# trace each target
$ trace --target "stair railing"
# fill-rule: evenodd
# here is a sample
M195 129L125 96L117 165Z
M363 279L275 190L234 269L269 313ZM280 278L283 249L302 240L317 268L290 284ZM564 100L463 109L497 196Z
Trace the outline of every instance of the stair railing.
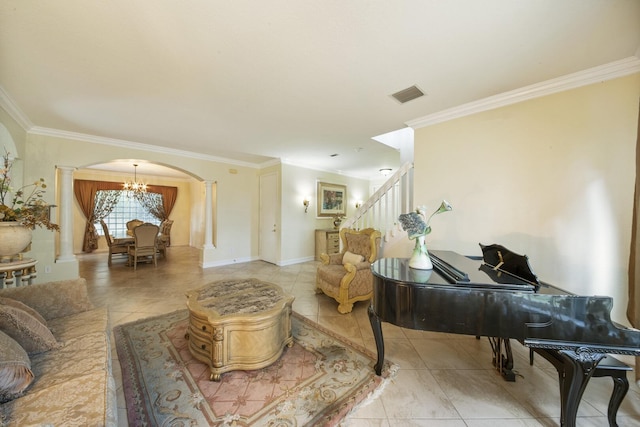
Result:
M354 215L343 222L341 227L356 228L354 229L375 228L381 232L386 241L399 230L398 218L399 214L413 211L413 163L405 163L405 164L392 175L388 179L382 186L375 191L373 195L358 208Z

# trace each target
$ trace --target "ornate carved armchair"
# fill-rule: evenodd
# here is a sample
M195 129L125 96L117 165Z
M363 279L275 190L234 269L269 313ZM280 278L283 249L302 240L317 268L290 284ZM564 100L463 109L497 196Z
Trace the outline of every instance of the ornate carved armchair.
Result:
M339 303L338 311L343 314L351 312L354 302L368 300L372 297L373 289L373 277L371 271L371 263L377 259L381 236L380 232L371 228L359 230L345 229L339 230L342 243L342 249L340 253L331 255L321 254L322 265L318 266L316 278L316 293L321 292L335 299Z

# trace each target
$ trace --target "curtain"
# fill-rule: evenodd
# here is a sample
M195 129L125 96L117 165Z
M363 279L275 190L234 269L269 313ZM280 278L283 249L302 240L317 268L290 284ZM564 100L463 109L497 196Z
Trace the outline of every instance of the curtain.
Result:
M94 224L108 215L114 207L108 208L108 201L103 200L99 202L96 217L96 193L100 190L112 190L122 191L123 184L120 182L96 181L88 180L80 180L76 179L74 182L74 193L82 211L87 221L83 241L82 252L91 252L98 248L98 236ZM149 185L146 190L151 193L158 193L162 195L162 218L158 217L161 220L168 219L177 198L177 187ZM104 216L98 216L104 214Z
M142 193L136 196L137 199L144 208L156 218L163 222L167 218L163 204L163 199L162 194L150 192Z
M161 221L168 219L175 204L177 197L177 187L160 186L152 185L148 185L147 191L153 193L158 193L162 195L162 203L163 217L158 217Z
M121 190L98 190L95 195L94 202L94 208L92 216L92 223L94 224L102 220L110 214L119 201Z
M94 227L95 220L94 215L96 200L96 193L100 190L122 190L122 184L102 181L80 180L76 179L74 182L74 194L86 219L85 231L83 241L82 252L91 252L98 248L98 235Z
M627 311L627 316L632 326L636 328L640 329L640 237L638 234L638 227L640 224L640 109L639 107L638 124L638 129L636 147L636 157L635 166L636 172L631 235L631 242L629 266L629 295ZM635 369L636 381L640 386L640 357L636 357Z

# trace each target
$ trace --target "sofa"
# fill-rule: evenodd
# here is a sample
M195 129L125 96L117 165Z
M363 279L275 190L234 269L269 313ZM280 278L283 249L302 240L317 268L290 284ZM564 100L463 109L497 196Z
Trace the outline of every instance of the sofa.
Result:
M0 426L117 426L117 412L116 389L111 367L111 353L109 319L107 308L95 308L89 299L85 279L51 282L20 287L0 289L0 403Z

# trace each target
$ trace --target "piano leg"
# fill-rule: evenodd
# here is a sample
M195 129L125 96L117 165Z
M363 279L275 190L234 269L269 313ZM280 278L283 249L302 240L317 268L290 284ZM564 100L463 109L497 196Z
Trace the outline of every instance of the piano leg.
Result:
M578 408L583 394L589 380L594 373L596 365L606 355L593 353L578 353L562 350L535 348L534 351L538 353L551 363L557 370L559 380L561 403L561 426L566 427L576 427L576 417Z
M369 318L376 344L377 354L377 360L376 364L374 368L377 375L380 376L381 374L384 361L384 343L382 333L381 322L379 318L375 313L372 306L369 306L368 311Z

